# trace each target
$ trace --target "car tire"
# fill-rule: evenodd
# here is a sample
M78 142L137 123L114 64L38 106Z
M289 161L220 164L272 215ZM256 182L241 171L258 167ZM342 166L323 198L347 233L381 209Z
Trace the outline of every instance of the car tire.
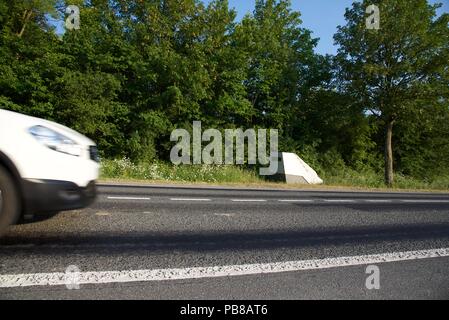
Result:
M15 224L18 220L20 216L21 208L19 193L16 185L10 173L1 166L0 167L0 237L4 234L8 226Z

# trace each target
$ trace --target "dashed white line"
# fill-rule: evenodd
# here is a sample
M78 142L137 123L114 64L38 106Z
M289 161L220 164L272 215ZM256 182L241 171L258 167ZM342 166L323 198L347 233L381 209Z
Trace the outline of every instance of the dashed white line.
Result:
M341 203L371 203L375 204L384 203L407 204L445 204L449 203L449 200L415 199L274 199L270 200L264 199L229 199L228 201L239 203L252 203L274 201L282 203L332 203L336 204ZM148 201L153 199L147 197L129 197L125 196L121 197L117 196L107 196L108 200L138 201ZM203 202L220 201L220 199L198 198L171 198L170 201L187 202Z
M287 200L278 200L279 202L294 203L310 203L315 201L313 200L295 200L291 199L293 200L285 199Z
M262 274L272 274L347 267L418 260L449 257L449 248L404 252L399 252L361 256L329 258L325 259L257 264L189 268L144 270L110 271L70 273L51 273L0 275L0 288L8 288L42 286L59 286L70 284L76 279L76 284L83 285L94 285L116 283L150 282L227 277L255 275Z
M214 216L223 217L234 217L235 215L235 214L219 213L215 213Z
M151 200L151 198L141 197L106 197L110 200L122 200L139 201L146 201Z
M430 203L449 203L449 200L445 201L447 200L401 200L402 203L418 203L416 204L425 203L423 204Z
M193 202L197 201L198 202L208 202L212 200L210 199L201 199L185 198L172 198L169 200L174 201L180 201Z

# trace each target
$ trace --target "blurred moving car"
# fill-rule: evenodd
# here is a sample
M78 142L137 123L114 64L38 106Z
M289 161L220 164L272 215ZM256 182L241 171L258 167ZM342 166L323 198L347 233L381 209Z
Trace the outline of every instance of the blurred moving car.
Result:
M5 232L6 228L24 218L32 218L39 215L62 211L82 208L91 204L96 196L95 182L99 173L99 160L97 148L94 142L75 131L57 123L4 110L0 110L0 235Z

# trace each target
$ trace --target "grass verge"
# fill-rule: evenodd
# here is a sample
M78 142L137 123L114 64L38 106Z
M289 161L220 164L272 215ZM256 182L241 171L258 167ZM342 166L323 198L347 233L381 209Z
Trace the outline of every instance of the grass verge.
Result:
M101 179L108 179L133 180L139 180L168 182L195 183L199 182L208 183L259 183L263 181L254 171L246 170L242 167L228 166L208 166L204 165L176 166L162 162L134 164L127 158L118 160L103 160L101 170Z
M330 170L319 173L326 184L319 186L289 185L271 182L258 176L257 172L234 166L207 166L203 165L177 166L161 162L136 164L125 158L118 160L103 160L101 168L101 180L111 182L135 182L181 184L208 184L232 186L280 188L293 189L329 189L383 191L440 191L445 192L449 191L449 177L442 177L426 180L421 180L402 175L395 175L395 186L392 190L385 187L382 174L367 170L361 172L348 168L336 171Z

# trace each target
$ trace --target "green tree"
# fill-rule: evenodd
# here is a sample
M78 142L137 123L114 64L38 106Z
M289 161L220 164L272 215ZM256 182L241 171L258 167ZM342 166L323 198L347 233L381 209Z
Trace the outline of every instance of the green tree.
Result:
M248 98L256 111L251 122L260 126L279 129L284 138L291 134L294 121L295 108L302 94L306 91L309 75L307 71L316 61L316 56L313 51L318 39L312 39L310 31L301 27L300 13L292 11L290 1L258 0L253 16L248 15L243 20L241 25L237 27L236 34L239 44L247 53L248 72L245 82ZM289 143L281 143L286 148Z
M436 10L439 5L429 5L426 0L367 0L353 4L351 9L347 10L345 16L348 24L339 28L334 40L340 47L338 53L338 62L342 68L341 77L346 89L358 102L365 111L377 117L379 122L385 129L385 181L388 186L392 186L394 182L393 167L394 152L392 143L394 126L400 122L406 124L411 118L421 122L419 115L426 113L432 114L439 104L447 106L449 91L449 71L447 61L449 61L449 14L444 14L437 17ZM380 31L366 28L366 8L372 4L377 5L380 10Z
M49 84L48 77L55 65L51 61L54 47L57 43L57 38L47 20L49 14L56 16L56 1L51 0L17 1L0 0L0 107L40 116L52 118L53 109L48 101L52 93L48 86Z
M248 70L248 53L240 46L236 31L238 24L234 22L236 15L235 11L229 9L229 5L227 0L214 0L209 3L204 15L202 35L203 35L203 50L205 54L205 66L210 79L210 85L208 86L209 98L201 104L203 108L202 113L206 121L206 125L222 128L233 126L248 126L255 111L251 103L248 101L246 88L244 84Z
M56 119L61 122L93 138L99 143L100 149L105 156L122 156L126 154L127 142L126 130L129 123L129 105L120 98L125 82L126 72L130 67L130 61L136 57L132 55L133 49L126 40L120 15L115 6L115 2L106 0L93 0L86 4L82 1L71 1L70 4L78 5L80 9L81 25L80 30L65 30L57 46L57 53L53 59L59 68L51 84L53 94L50 101L54 107Z

